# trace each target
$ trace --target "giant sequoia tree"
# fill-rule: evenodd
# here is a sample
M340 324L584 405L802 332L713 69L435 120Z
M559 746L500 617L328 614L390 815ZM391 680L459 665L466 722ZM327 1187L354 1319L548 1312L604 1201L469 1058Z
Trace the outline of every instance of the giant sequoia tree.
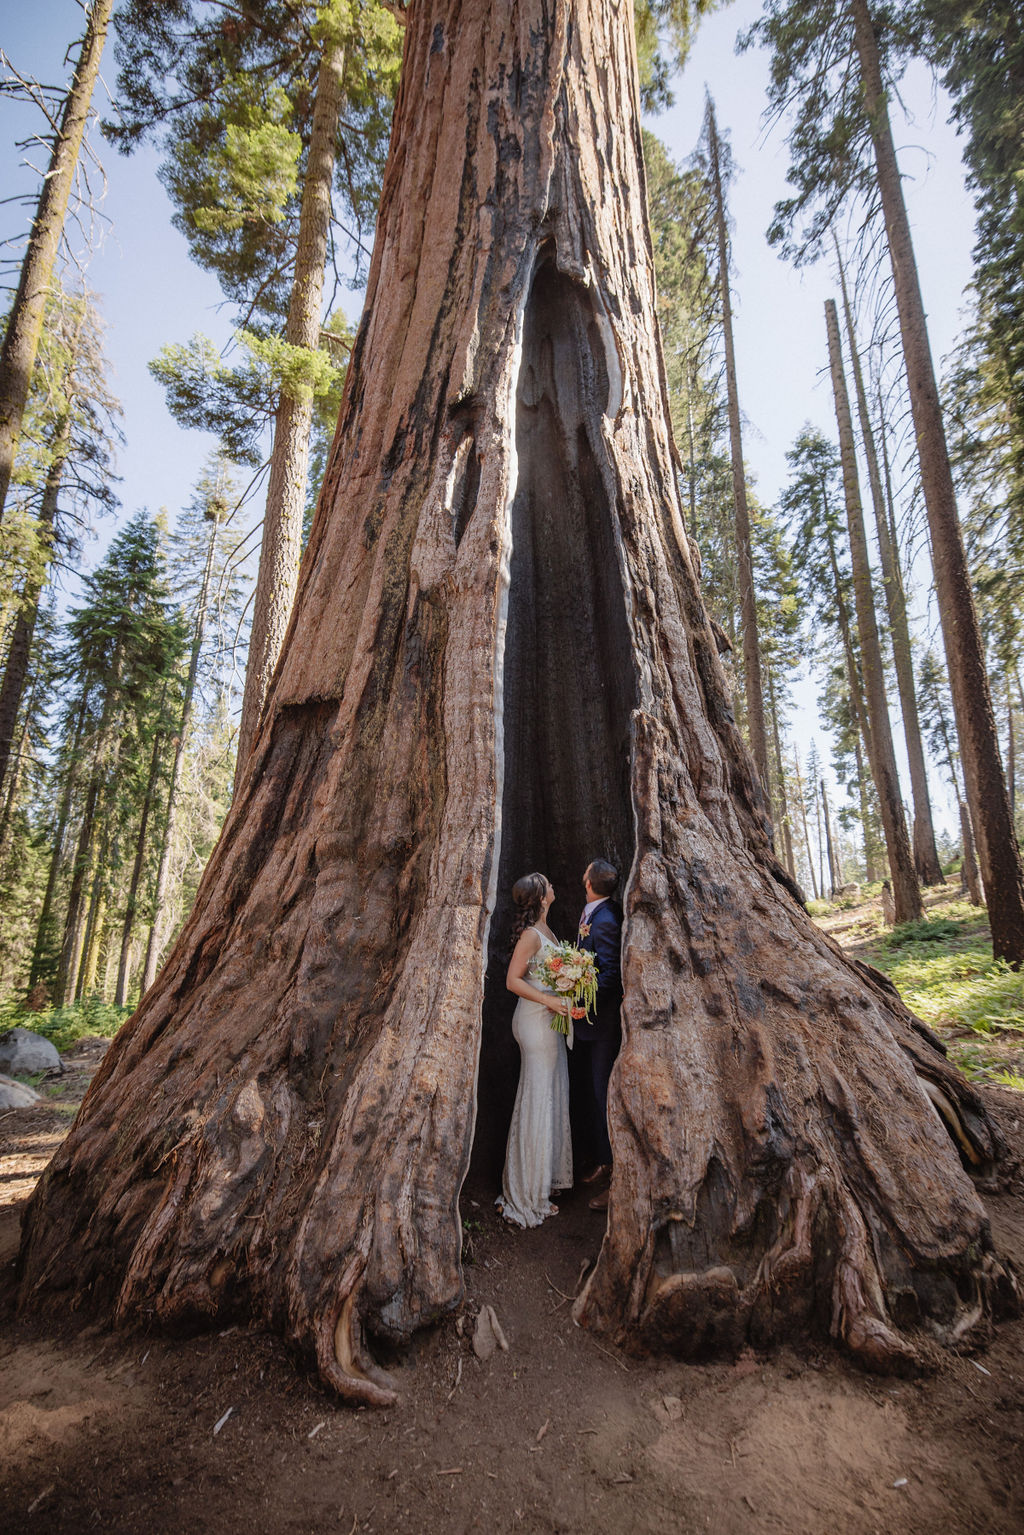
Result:
M738 733L680 515L656 332L629 7L602 0L417 0L410 8L403 75L366 304L285 649L239 793L178 945L137 1013L118 1038L28 1212L21 1264L21 1302L41 1308L76 1297L123 1320L261 1315L314 1354L323 1380L351 1399L387 1402L391 1390L372 1360L373 1337L402 1340L461 1296L459 1197L475 1136L501 1120L507 1030L500 986L486 986L488 944L501 975L510 878L538 866L565 888L598 848L625 868L624 1043L610 1094L615 1165L607 1236L576 1315L630 1344L691 1354L826 1329L878 1368L913 1366L922 1336L977 1337L1003 1284L981 1204L933 1105L954 1126L966 1160L985 1167L998 1150L978 1098L880 977L853 964L808 919L773 851L762 798Z

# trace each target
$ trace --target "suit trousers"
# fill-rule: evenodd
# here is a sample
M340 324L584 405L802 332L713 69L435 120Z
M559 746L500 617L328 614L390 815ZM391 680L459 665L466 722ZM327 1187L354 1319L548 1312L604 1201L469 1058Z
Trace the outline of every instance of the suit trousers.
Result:
M589 1068L591 1149L596 1163L610 1166L612 1157L607 1120L607 1100L610 1075L621 1046L621 1026L617 1015L605 1024L599 1036L591 1040L577 1039L574 1048L581 1051L584 1064Z

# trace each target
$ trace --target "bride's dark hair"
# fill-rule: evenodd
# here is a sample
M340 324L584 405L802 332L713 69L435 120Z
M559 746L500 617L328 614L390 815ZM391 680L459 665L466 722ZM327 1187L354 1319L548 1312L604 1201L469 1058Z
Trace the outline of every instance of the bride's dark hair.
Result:
M524 931L535 923L540 914L544 897L547 890L548 882L545 876L539 873L531 873L518 879L512 889L512 897L515 908L511 934L510 951L514 949Z

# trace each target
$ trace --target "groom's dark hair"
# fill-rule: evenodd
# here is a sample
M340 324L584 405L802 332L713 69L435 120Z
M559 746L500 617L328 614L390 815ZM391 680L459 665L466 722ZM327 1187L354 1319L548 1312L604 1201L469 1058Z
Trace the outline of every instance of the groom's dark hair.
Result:
M591 886L597 895L604 897L611 896L618 883L618 872L613 865L603 859L595 859L590 863L586 872Z

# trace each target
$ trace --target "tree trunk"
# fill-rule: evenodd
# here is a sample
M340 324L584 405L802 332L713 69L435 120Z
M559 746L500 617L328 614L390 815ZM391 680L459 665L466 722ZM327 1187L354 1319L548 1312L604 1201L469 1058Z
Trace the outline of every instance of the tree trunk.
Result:
M843 875L837 851L834 843L825 780L820 780L820 792L828 859L831 898L835 899L843 882Z
M57 931L53 916L53 906L64 850L65 839L76 786L76 767L88 706L88 694L81 701L73 735L71 749L67 756L67 766L54 835L46 888L37 926L29 977L30 988L39 983L50 961L51 944L55 943ZM59 985L55 980L55 995Z
M911 643L904 590L897 551L889 534L889 521L847 289L845 273L837 241L835 247L863 450L867 465L901 711L914 807L913 832L913 859L918 880L928 886L944 884L934 833L924 751L918 716Z
M983 904L969 810L966 804L958 794L957 798L962 837L962 882L972 905L979 907Z
M136 840L136 848L126 901L121 936L118 970L115 992L115 1004L120 1007L125 1006L129 987L132 940L138 905L138 892L144 868L149 822L155 802L160 769L160 759L164 743L164 733L158 728L154 734L151 761ZM166 684L160 704L160 715L162 716L166 694Z
M872 884L879 876L874 861L874 840L871 808L860 737L855 737L855 755L858 778L858 789L864 842L865 860L865 881Z
M544 0L423 0L413 6L364 314L286 644L254 750L185 929L143 1004L115 1041L25 1217L20 1302L65 1311L69 1297L126 1321L261 1316L313 1355L324 1383L357 1402L394 1399L370 1352L373 1336L399 1342L461 1300L459 1197L478 1123L478 1154L504 1132L514 1087L504 979L512 877L539 866L565 891L598 850L625 871L623 1044L609 1094L615 1166L605 1242L576 1309L577 1320L631 1346L701 1356L825 1329L881 1370L917 1367L916 1324L951 1342L984 1332L991 1302L1011 1285L994 1256L984 1209L921 1085L938 1094L980 1168L999 1150L980 1098L880 976L850 961L809 918L775 856L754 766L739 736L681 517L660 357L642 172L631 8L594 0L553 8Z
M153 917L147 940L140 994L144 995L154 981L161 950L177 809L185 752L190 731L193 701L204 637L210 585L217 538L218 518L213 514L193 627L189 666L176 738L153 904Z
M56 256L60 245L67 209L114 0L95 0L89 10L85 35L44 181L0 357L0 514L2 518L10 481Z
M1008 673L1005 678L1006 686L1007 734L1007 763L1006 770L1008 798L1011 818L1015 816L1015 748L1014 709Z
M840 446L858 630L867 711L870 722L870 756L872 775L878 796L891 878L897 923L919 919L924 912L906 825L892 740L881 651L876 620L866 536L860 497L851 417L842 364L838 319L834 300L827 300L825 306L833 390Z
M37 527L42 558L37 560L36 571L30 578L22 595L13 628L0 694L0 784L4 780L28 671L41 594L52 551L61 480L70 446L70 413L64 415L51 448L52 456L41 501Z
M962 796L956 768L956 758L949 726L940 702L937 711L937 725L942 741L944 760L951 788L957 803L962 837L962 858L961 883L973 905L980 907L983 903L969 810Z
M82 955L75 995L75 1001L84 1000L95 992L108 902L105 865L109 839L105 836L102 843L94 875L82 946Z
M55 991L56 1005L63 1006L73 1001L76 993L83 942L83 930L85 919L85 891L93 866L93 847L96 825L96 814L101 784L98 761L94 761L86 793L76 849L72 867L62 946Z
M813 852L810 842L806 811L806 805L803 782L798 757L794 753L796 778L801 814L804 842L806 847L813 900L819 900L819 892L815 874Z
M779 787L780 813L779 821L782 829L786 869L792 881L796 884L796 876L789 809L774 688L774 680L772 672L768 667L767 672L769 692L769 705L772 722L773 740L777 781Z
M236 791L250 754L293 607L300 556L313 405L311 388L282 388L277 410L240 724L235 775ZM336 38L326 38L318 74L309 153L303 187L297 249L284 339L291 345L313 350L319 345L325 268L332 211L332 194L339 120L343 97L344 48Z
M752 553L732 323L726 219L720 169L719 143L713 106L709 98L707 109L707 121L719 264L719 282L721 301L735 524L735 540L742 629L747 730L755 763L766 794L769 782L768 755Z
M20 739L3 799L3 809L0 815L0 859L2 859L8 832L13 820L21 783L21 778L28 751L30 739L30 725L35 701L35 688L28 701L22 722Z
M1017 965L1024 961L1024 873L1006 792L982 643L959 520L914 253L893 144L874 31L867 0L848 0L877 167L878 183L886 226L929 531L937 599L949 672L968 802L975 831L979 865L986 895L995 955Z

